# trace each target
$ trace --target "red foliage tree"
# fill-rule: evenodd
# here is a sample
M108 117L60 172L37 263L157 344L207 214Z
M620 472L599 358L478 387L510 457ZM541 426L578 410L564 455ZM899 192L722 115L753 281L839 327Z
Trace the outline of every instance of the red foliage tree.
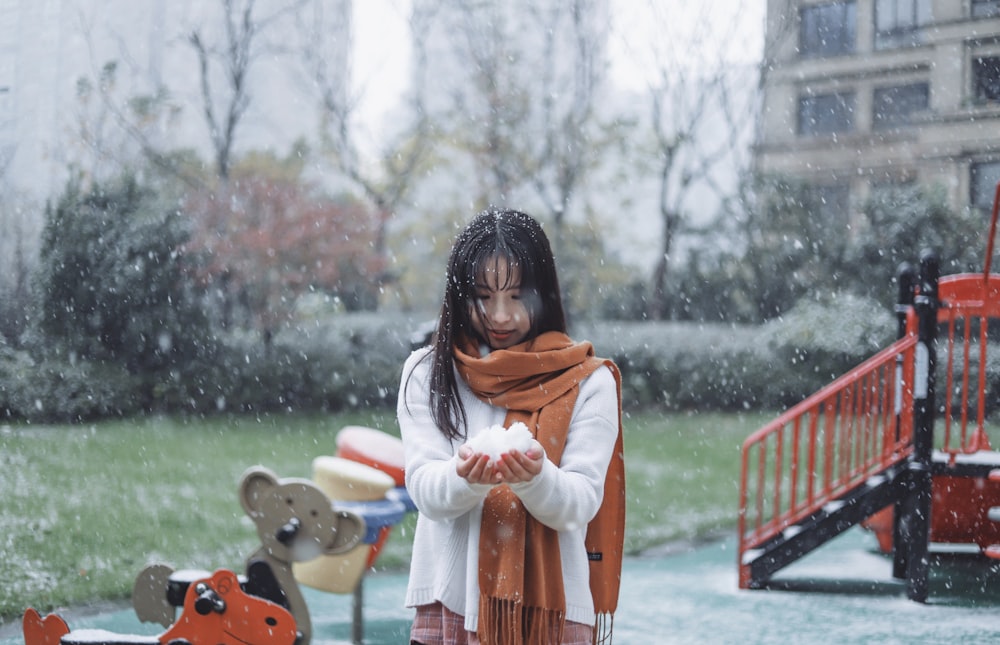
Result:
M192 220L192 230L187 252L195 260L196 270L203 286L221 298L225 321L232 322L234 311L244 311L249 323L269 333L289 318L299 296L315 291L340 298L348 310L375 308L384 263L375 246L379 218L363 205L335 200L294 179L255 174L236 177L219 189L191 194L187 197L185 207Z

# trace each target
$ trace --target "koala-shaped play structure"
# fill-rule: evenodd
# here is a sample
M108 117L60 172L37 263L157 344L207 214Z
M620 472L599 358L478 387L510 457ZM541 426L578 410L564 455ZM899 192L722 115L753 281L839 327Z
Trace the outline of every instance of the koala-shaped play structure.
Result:
M51 614L43 618L33 609L27 609L23 619L25 645L194 645L200 643L219 645L293 645L297 637L297 624L291 613L277 604L244 591L236 575L232 571L221 569L206 577L192 581L184 594L181 615L159 636L124 635L97 629L71 630L59 615Z
M279 478L267 468L256 466L243 473L239 489L240 501L247 514L255 523L262 545L248 557L242 586L249 594L269 600L289 610L294 617L298 632L298 645L308 645L311 639L311 622L307 605L293 574L292 565L319 557L345 553L357 547L365 533L365 521L353 512L337 509L330 499L311 481L295 478ZM140 621L170 625L175 619L176 608L193 579L201 576L202 572L190 570L174 570L167 565L155 564L144 569L137 578L133 593L133 604Z

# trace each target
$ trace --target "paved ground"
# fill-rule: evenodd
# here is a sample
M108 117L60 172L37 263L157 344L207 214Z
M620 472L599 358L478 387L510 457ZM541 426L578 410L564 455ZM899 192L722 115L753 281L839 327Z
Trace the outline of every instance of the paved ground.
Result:
M728 643L786 645L790 643L1000 643L1000 570L968 555L938 556L932 566L929 601L923 605L906 600L904 586L890 578L891 560L875 551L874 537L856 528L781 572L775 579L789 590L745 591L737 589L734 538L687 550L666 550L646 557L626 559L621 604L615 623L615 643L620 645ZM365 581L365 642L371 645L405 645L411 613L401 606L406 579L405 574L375 574ZM352 598L306 590L318 645L348 644L351 634ZM62 613L72 628L98 628L124 633L157 634L163 629L137 623L132 609L119 607L95 614ZM0 626L0 645L12 645L23 642L17 625Z

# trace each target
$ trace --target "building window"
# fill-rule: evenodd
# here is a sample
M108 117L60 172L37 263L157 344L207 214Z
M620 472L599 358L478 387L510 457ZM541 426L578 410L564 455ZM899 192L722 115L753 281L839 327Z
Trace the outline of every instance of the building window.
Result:
M877 49L916 45L922 41L922 27L931 21L931 0L876 0L875 19L876 24L875 45Z
M801 97L799 101L798 118L798 131L800 135L814 135L829 134L848 131L853 129L853 121L855 98L854 92L848 93L836 93L805 97Z
M970 168L970 201L972 206L990 210L993 206L997 183L1000 182L1000 161L973 163Z
M925 83L915 83L906 85L880 88L875 89L873 99L873 129L885 129L908 125L912 122L914 115L928 109L929 101L929 85Z
M822 57L850 53L855 50L856 34L856 6L853 0L804 7L800 8L800 54L805 57Z
M972 0L971 8L973 17L990 17L1000 15L1000 0Z
M980 102L991 101L1000 101L1000 56L982 56L974 58L972 67L973 75L974 95L976 100Z

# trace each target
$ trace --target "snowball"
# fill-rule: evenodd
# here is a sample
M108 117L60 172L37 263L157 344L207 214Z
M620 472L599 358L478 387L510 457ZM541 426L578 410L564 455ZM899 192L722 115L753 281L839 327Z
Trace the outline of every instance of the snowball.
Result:
M505 429L502 425L496 425L486 428L470 439L468 444L474 451L488 455L492 461L497 461L501 455L516 449L524 454L531 446L534 438L527 426L521 422L514 422L510 427Z

